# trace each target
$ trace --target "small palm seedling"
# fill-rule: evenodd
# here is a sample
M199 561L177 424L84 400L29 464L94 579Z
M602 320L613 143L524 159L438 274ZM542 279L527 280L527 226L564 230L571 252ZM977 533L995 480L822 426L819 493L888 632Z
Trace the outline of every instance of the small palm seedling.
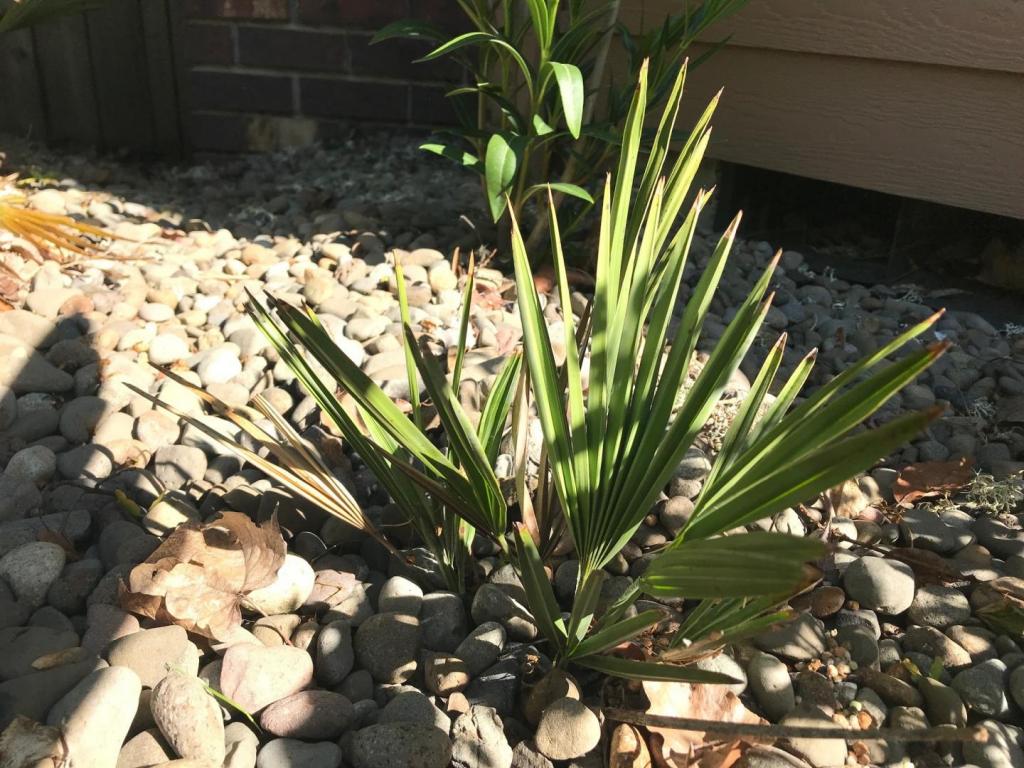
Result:
M549 181L558 198L573 199L585 211L594 202L588 189L615 157L619 138L617 132L629 110L632 83L649 60L652 73L651 104L659 104L667 97L689 46L708 28L741 9L747 0L686 0L678 12L666 15L661 23L648 24L648 32L634 35L619 19L621 0L590 2L576 0L458 0L469 30L452 37L428 22L407 19L390 24L375 35L374 43L401 37L427 41L436 46L419 61L452 60L466 73L467 82L448 92L460 127L421 147L480 173L488 206L495 222L502 218L507 208L522 221L526 203L543 194ZM620 43L628 74L622 85L610 84L600 105L594 92L602 83L612 45Z
M512 401L522 357L512 354L493 384L475 429L456 396L461 376L473 289L472 268L467 276L457 352L450 383L427 347L416 340L411 330L401 265L396 264L413 419L409 417L337 347L313 313L272 299L269 308L254 300L249 304L252 317L305 388L314 398L406 515L433 556L448 586L462 592L469 547L477 531L506 552L507 505L493 469ZM447 429L448 448L439 448L427 433L417 378L421 377L438 416ZM355 413L349 413L300 350L299 344L355 403Z

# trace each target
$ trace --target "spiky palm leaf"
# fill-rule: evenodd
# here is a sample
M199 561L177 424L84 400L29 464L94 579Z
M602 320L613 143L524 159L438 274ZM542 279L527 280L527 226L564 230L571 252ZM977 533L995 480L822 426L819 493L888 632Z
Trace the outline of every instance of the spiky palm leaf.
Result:
M774 347L734 423L688 525L616 604L598 619L595 614L604 566L617 555L639 526L703 426L758 333L772 298L769 291L778 256L771 261L736 313L677 410L677 400L738 228L739 217L724 231L672 334L670 330L689 247L708 194L698 191L687 215L679 217L708 140L713 101L673 163L667 161L686 70L677 77L645 165L641 169L641 135L648 97L646 67L642 69L622 138L618 172L607 182L602 200L590 353L589 388L584 390L570 307L569 286L554 204L551 208L551 246L564 322L565 378L561 379L552 354L553 340L543 316L523 238L513 221L513 252L527 363L555 486L581 564L571 617L564 622L528 537L520 535L519 563L532 610L560 658L621 675L685 677L691 671L655 670L596 655L658 622L658 615L623 616L639 595L704 598L713 621L689 622L688 631L736 633L778 618L771 610L805 580L803 564L824 552L820 543L771 533L722 534L805 500L864 469L921 430L937 414L934 410L905 416L875 430L855 433L857 426L933 361L943 348L921 349L880 371L864 374L935 322L933 318L914 327L830 383L798 407L790 409L813 364L813 355L802 362L762 418L757 418L781 360L784 340Z

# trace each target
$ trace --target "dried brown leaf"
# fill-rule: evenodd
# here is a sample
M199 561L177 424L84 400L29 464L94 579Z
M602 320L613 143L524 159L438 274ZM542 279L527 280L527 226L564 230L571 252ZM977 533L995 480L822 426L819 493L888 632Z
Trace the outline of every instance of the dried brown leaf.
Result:
M651 756L646 743L638 728L632 725L623 723L618 725L611 736L609 752L609 768L652 768Z
M725 686L652 681L643 681L644 690L651 704L647 714L700 719L729 723L767 724L767 722L746 707L736 695ZM708 738L707 732L692 731L654 726L648 726L648 730L660 737L653 742L658 744L653 755L657 764L678 768L691 765L693 752L704 745ZM734 759L732 742L735 738L729 738L729 748L720 758L722 765L731 765L730 759Z
M854 518L870 504L870 500L863 491L855 479L849 479L828 491L828 498L835 516L849 518Z
M150 618L177 624L192 632L214 639L225 639L241 622L240 602L250 592L271 583L285 559L286 548L275 517L259 526L245 515L237 512L226 512L219 519L207 524L190 523L178 527L145 562L132 569L127 588L122 587L120 601L123 608Z
M735 739L724 744L702 752L698 763L700 768L730 768L741 759L749 743L739 739Z
M59 728L41 724L27 717L18 715L0 735L0 766L16 768L44 768L48 766L58 767L67 765L67 746Z
M895 500L900 506L909 507L917 500L948 495L965 486L973 477L973 459L963 457L957 460L942 462L924 462L910 465L903 469L893 485L893 493Z

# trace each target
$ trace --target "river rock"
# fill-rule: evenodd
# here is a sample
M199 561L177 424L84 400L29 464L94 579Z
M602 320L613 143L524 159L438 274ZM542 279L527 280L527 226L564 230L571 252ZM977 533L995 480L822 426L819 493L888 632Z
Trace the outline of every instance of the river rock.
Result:
M115 768L120 750L136 713L142 686L137 673L125 667L111 667L93 672L82 680L55 705L47 717L47 724L60 728L71 758L70 768Z
M355 660L350 623L345 620L338 620L328 624L321 629L315 640L316 654L316 678L321 684L331 687L339 685L352 670Z
M226 755L223 768L255 768L259 746L259 740L255 733L243 722L234 722L227 725L225 729L225 741Z
M510 768L513 760L513 751L504 732L502 720L493 708L480 706L472 706L458 717L452 727L452 768Z
M393 576L383 584L378 599L378 611L383 612L390 612L401 613L418 617L423 603L423 590L415 583L401 576Z
M309 690L296 693L272 703L263 710L259 721L262 728L274 736L312 741L335 740L351 727L354 719L354 710L351 702L341 694L323 690Z
M943 629L955 624L960 624L969 618L971 614L970 605L966 596L959 589L938 585L925 585L917 590L913 602L908 610L908 617L913 623Z
M776 722L792 710L795 706L795 694L787 666L772 655L765 653L757 653L750 661L747 668L747 677L751 691L766 715L772 722Z
M1009 702L1007 698L1007 668L1005 663L999 659L991 659L959 672L952 680L951 686L959 694L969 710L981 715L1002 719L1009 713Z
M362 623L355 633L354 644L355 655L360 665L369 671L379 683L400 683L409 680L416 671L421 638L420 621L415 617L397 613L380 613L372 616Z
M464 661L471 676L476 676L495 662L505 646L506 634L503 626L497 622L484 622L477 626L455 649L455 655Z
M239 643L232 646L225 652L220 673L221 691L251 713L255 713L272 703L298 692L310 684L313 679L313 665L311 657L306 651L288 646L263 647L247 643Z
M180 757L200 761L208 761L215 765L223 763L225 756L224 723L218 703L207 691L204 683L197 677L171 671L153 689L150 705L154 720L167 742Z
M422 647L439 652L453 652L467 635L469 631L468 619L462 597L452 592L436 591L425 595L419 612Z
M150 728L135 735L124 744L119 753L117 761L117 768L149 768L156 765L162 765L174 759L174 752L157 728Z
M790 743L797 752L816 768L824 768L832 766L842 766L846 763L847 747L844 739L822 739L790 738ZM783 725L841 729L830 718L816 708L802 708L793 711L781 720Z
M66 558L65 552L59 545L48 542L33 542L19 547L0 558L0 577L7 582L18 601L33 609L42 605L45 601L48 589L59 576L64 566Z
M243 601L243 608L267 615L289 614L302 606L313 591L315 573L307 561L299 556L289 553L274 579L270 584L250 592Z
M523 641L530 641L536 637L538 630L533 617L526 606L496 584L487 583L481 586L477 591L472 602L471 615L477 625L491 621L500 623L512 639Z
M794 661L806 661L820 656L827 649L822 622L807 613L802 613L795 620L785 623L776 629L761 634L754 639L755 645L763 651Z
M47 714L56 703L86 676L104 665L96 656L82 661L64 664L48 669L34 672L0 684L0 732L4 729L19 715L29 717L38 722L44 722Z
M601 726L595 714L577 699L566 697L553 701L542 713L535 737L535 741L540 752L552 760L569 760L583 756L596 747L601 738Z
M144 686L153 688L168 674L168 668L177 669L187 675L197 675L199 666L199 653L197 647L188 638L186 631L178 625L168 625L132 633L113 641L107 648L106 657L112 666L129 667L138 674Z
M452 756L452 745L448 735L431 726L405 722L393 722L368 726L354 733L351 743L350 759L354 768L394 768L398 766L405 768L446 768Z
M339 746L331 742L308 743L292 739L274 739L263 746L260 750L256 764L257 768L337 768L341 765L343 754Z
M26 627L13 627L0 630L0 680L9 680L36 672L33 662L42 657L79 646L78 634L72 630L38 626Z
M912 569L903 562L871 556L867 556L856 560L846 569L844 576L844 586L849 597L860 603L862 607L890 614L898 614L908 609L913 602L915 590L915 583Z

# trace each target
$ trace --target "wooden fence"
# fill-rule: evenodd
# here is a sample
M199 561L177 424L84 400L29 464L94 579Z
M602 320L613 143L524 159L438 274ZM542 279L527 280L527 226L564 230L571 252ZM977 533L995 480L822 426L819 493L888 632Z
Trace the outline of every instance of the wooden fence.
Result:
M178 156L182 150L176 54L173 38L177 0L111 0L102 8L0 37L0 131L67 146L95 147L103 151L126 151Z

